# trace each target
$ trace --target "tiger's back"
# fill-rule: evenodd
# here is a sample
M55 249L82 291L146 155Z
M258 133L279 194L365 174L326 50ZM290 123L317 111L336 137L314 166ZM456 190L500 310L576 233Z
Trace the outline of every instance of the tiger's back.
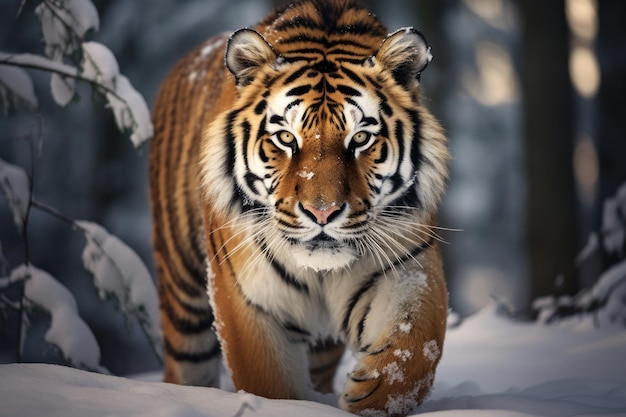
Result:
M153 234L165 352L165 381L217 387L222 350L236 387L266 397L320 399L312 388L328 393L345 344L360 356L339 400L340 407L359 414L377 410L391 414L405 414L428 394L441 352L448 302L434 226L437 207L446 181L448 155L441 127L419 102L419 75L430 59L428 48L420 33L407 29L388 35L386 28L369 12L350 1L305 0L271 14L254 28L211 39L180 61L162 85L153 112L155 134L150 153L150 193L153 218Z
M153 220L153 243L157 272L165 355L172 360L166 360L165 381L213 386L217 384L215 370L219 364L219 345L211 329L213 318L206 292L206 254L200 205L199 156L201 139L204 127L219 113L221 108L227 108L236 92L233 84L224 81L233 76L223 67L223 56L227 38L223 36L211 39L181 60L163 83L154 106L153 119L155 133L150 152L150 197ZM177 362L188 362L195 370L189 375L183 375L178 367L172 365Z

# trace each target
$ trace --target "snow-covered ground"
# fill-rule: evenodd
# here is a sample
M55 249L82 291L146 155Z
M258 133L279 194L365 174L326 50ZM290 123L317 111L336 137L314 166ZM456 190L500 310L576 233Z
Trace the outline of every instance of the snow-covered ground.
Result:
M611 288L611 295L603 308L592 313L582 313L548 323L545 316L536 322L516 322L500 312L502 308L495 302L455 327L449 329L443 357L436 379L435 389L429 399L410 415L433 416L571 416L626 415L626 329L624 325L623 306L626 301L626 261L601 280L595 290L602 286ZM0 366L0 416L118 416L185 417L208 416L223 417L258 416L335 417L351 415L330 406L302 401L286 401L268 400L245 393L233 393L227 380L223 385L224 390L178 386L154 381L158 375L133 379L91 373L70 368L43 364L9 364ZM340 388L352 364L352 358L347 354L338 374L336 387ZM549 312L548 303L544 301L544 312Z

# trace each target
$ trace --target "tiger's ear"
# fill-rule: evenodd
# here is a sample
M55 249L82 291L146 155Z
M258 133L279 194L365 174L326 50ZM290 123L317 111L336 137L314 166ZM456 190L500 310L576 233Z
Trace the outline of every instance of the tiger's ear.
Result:
M251 29L240 29L232 34L228 42L225 55L225 61L227 67L235 77L238 87L247 85L252 81L259 67L265 64L276 60L277 56L270 44L257 32Z
M385 38L375 56L375 59L384 67L391 71L397 83L405 87L409 87L413 83L418 83L421 73L426 67L432 58L429 47L424 36L418 31L410 27L400 29Z

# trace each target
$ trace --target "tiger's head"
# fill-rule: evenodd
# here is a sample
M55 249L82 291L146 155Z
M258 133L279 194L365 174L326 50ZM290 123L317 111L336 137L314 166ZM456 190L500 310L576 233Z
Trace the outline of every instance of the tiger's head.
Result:
M202 164L204 193L213 208L234 222L242 222L242 229L271 256L296 266L324 270L347 267L357 259L370 256L382 264L391 263L425 241L426 227L433 222L445 185L449 155L441 126L420 103L420 75L431 59L430 50L423 36L411 27L388 34L383 26L369 14L358 16L352 13L350 19L358 19L369 30L341 29L337 17L334 32L327 27L301 24L294 34L287 17L263 27L262 34L252 29L239 30L230 37L226 50L225 61L236 82L238 96L205 133ZM311 21L323 21L313 16Z

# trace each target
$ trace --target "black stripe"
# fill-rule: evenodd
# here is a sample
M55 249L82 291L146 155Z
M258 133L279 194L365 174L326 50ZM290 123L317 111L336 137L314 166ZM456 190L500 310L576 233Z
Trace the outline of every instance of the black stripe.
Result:
M175 299L178 305L180 305L187 313L198 316L213 316L212 310L208 304L208 301L206 307L198 307L189 303L182 299L178 291L176 291L176 287L172 287L170 283L165 282L163 283L167 286L170 293ZM206 279L205 284L206 286Z
M293 275L289 273L285 270L284 266L274 259L270 260L271 265L279 276L283 282L301 292L308 294L309 290L308 286L304 283L297 280Z
M382 85L370 76L366 74L365 76L369 83L371 83L375 88L379 90L382 89ZM378 90L376 93L379 94ZM386 102L386 99L385 100Z
M219 357L221 351L219 343L215 342L212 348L208 351L190 353L192 352L185 352L179 351L173 347L166 337L164 340L164 350L166 355L173 358L177 361L183 361L195 363L198 363L210 360Z
M411 147L410 157L414 167L414 171L416 172L419 170L419 166L422 159L421 144L422 144L421 135L421 120L417 111L409 111L408 113L410 117L413 129L412 148Z
M262 100L255 106L254 110L255 114L260 115L264 112L267 103L266 100Z
M308 285L304 283L299 281L291 274L286 271L285 267L276 260L273 255L267 247L266 243L261 240L260 242L260 246L261 251L264 255L281 280L286 284L295 289L301 292L308 294L309 290Z
M380 100L380 106L382 111L384 115L389 116L393 114L391 107L387 104L387 97L381 92L377 90L376 89L376 94Z
M345 57L340 60L342 62L343 62L356 65L361 65L363 62L363 58L345 58Z
M272 115L270 118L269 122L275 124L279 124L283 125L285 120L282 116L278 115Z
M312 69L322 73L333 73L337 71L337 66L333 63L325 59L324 60L317 63L310 67L312 68Z
M206 284L206 271L203 267L205 263L206 255L205 249L202 244L196 244L197 241L203 242L203 235L202 220L194 214L194 207L188 207L198 201L197 196L198 190L187 186L185 188L186 197L185 199L187 206L187 227L190 232L192 241L191 248L195 256L196 265L195 274L195 281L204 287ZM199 152L199 145L202 141L202 136L203 130L206 125L207 112L203 112L200 121L197 125L195 131L195 137L193 141L195 145L189 147L187 161L197 160L197 156L193 154ZM195 96L195 89L198 85L195 85L191 96Z
M354 23L347 26L340 26L336 27L334 31L331 31L331 34L335 33L344 34L348 33L350 34L363 35L365 34L370 35L375 32L376 27L371 24L365 23Z
M349 335L349 323L352 312L354 308L363 295L374 286L375 283L380 274L376 273L371 276L369 280L352 295L349 302L346 310L344 314L344 318L342 326L346 335Z
M343 94L347 96L361 96L361 93L357 90L351 87L344 85L339 84L338 86L337 84L337 90Z
M362 335L364 331L365 322L371 309L371 304L369 304L366 308L362 317L359 321L357 327L357 339L359 343L360 345L361 343Z
M329 41L326 46L330 49L333 47L338 46L354 46L354 47L363 49L369 52L370 48L370 47L364 44L353 40L342 38L334 41ZM330 54L333 51L329 51Z
M321 30L322 28L312 20L306 18L301 16L296 16L291 19L287 20L288 19L281 19L275 27L275 31L284 31L288 29L298 27L313 29L317 29ZM306 37L305 39L301 39L306 42Z
M233 177L234 170L235 166L236 150L236 139L232 131L235 119L239 112L240 111L236 110L229 113L227 117L227 122L225 128L224 134L225 146L227 150L227 156L224 162L225 166L225 172L227 177Z
M364 119L360 122L365 126L378 125L378 121L373 117L369 117L367 116L363 118Z
M279 43L282 45L287 45L295 43L300 43L304 40L301 34L297 34L295 35L286 37L280 39ZM305 42L312 44L319 44L325 47L329 44L328 43L325 37L317 37L312 35L308 35Z
M197 321L191 320L185 317L181 317L177 315L172 307L169 303L165 302L161 304L161 308L166 312L168 318L178 333L189 335L201 333L211 329L213 322L213 316L203 318Z
M190 294L196 295L200 292L195 288L194 282L198 281L196 276L192 273L196 270L193 260L189 260L189 255L183 251L176 250L174 251L166 249L160 253L165 257L165 250L168 255L168 263L170 270L171 276L174 277L174 281L180 284L184 291ZM171 168L177 161L174 155L182 155L183 149L183 145L171 139L182 134L179 130L183 130L183 127L175 124L172 128L173 132L169 139L165 138L167 142L166 144L165 155L167 166ZM167 224L171 234L174 248L180 248L185 246L181 244L181 238L179 233L178 220L164 215L163 218L168 217ZM165 204L165 211L168 213L177 213L177 207L173 198L167 198ZM177 180L177 176L171 174L166 180L168 190L175 189L178 187ZM177 120L181 112L185 113L185 109L181 109L178 105L173 107L173 120ZM178 269L175 263L172 263L172 253L178 256L182 265L182 271ZM179 78L176 88L176 92L181 92L183 89L181 85L185 80ZM182 276L190 278L192 282L190 283L183 279ZM175 143L180 146L174 148Z
M387 160L388 156L388 145L386 141L383 141L381 145L380 152L380 156L374 162L375 164L379 164L383 163Z
M324 55L324 50L320 48L300 48L296 49L292 49L287 52L290 54L303 54Z
M327 55L333 56L337 55L348 56L353 56L360 57L361 61L363 58L363 53L340 48L337 48L327 51ZM337 57L338 60L344 60L342 59L341 59Z
M404 127L403 123L399 118L395 123L394 130L395 140L397 144L398 148L398 165L396 168L396 172L391 176L387 180L392 182L392 188L388 194L393 194L403 186L406 180L400 175L399 171L401 164L405 157ZM408 187L411 188L416 188L414 187Z
M191 297L197 297L203 294L204 290L203 287L199 287L196 285L190 283L176 274L171 275L173 281L177 288L184 292L187 295Z
M309 66L303 66L297 70L284 80L283 85L287 85L293 82L302 76L305 72L309 70Z
M292 322L288 321L283 323L283 327L287 330L292 332L297 333L303 336L311 336L311 333L305 329L299 326Z
M279 225L285 226L289 228L290 229L305 229L305 227L300 225L294 225L281 218L280 217L277 221Z
M286 96L300 96L310 91L311 87L311 85L306 84L308 85L304 85L297 87L295 87L290 90L286 93Z
M301 99L296 99L288 104L285 108L284 113L286 113L293 107L300 104L303 100Z

